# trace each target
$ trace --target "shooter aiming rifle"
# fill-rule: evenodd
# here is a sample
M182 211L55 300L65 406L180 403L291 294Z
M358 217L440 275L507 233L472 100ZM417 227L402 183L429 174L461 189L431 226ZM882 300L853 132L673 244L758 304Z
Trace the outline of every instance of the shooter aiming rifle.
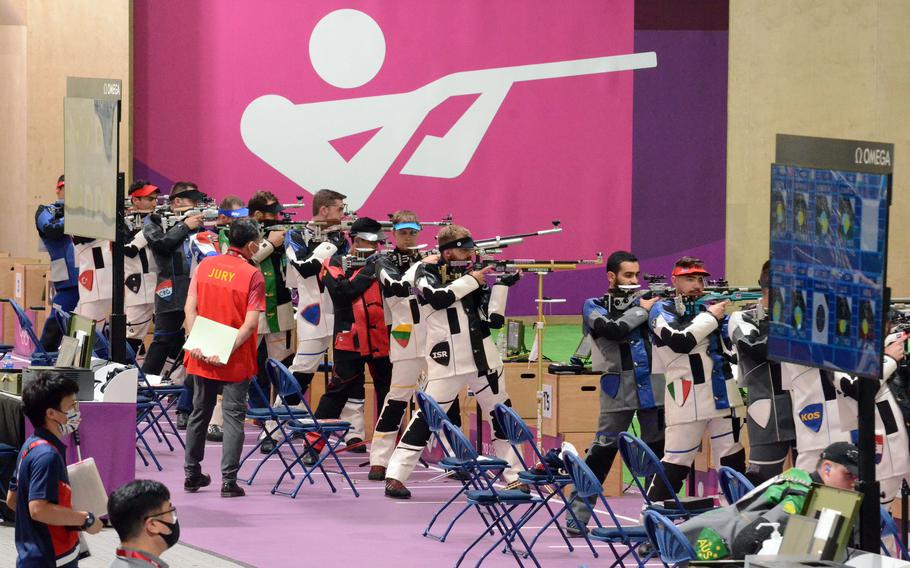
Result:
M331 233L348 232L358 217L355 213L346 213L341 222L330 225L323 222L305 221L294 221L286 212L283 216L282 223L270 226L270 230L278 230L297 231L308 228L313 232L312 240L316 242L322 242L330 240L327 236ZM452 224L452 215L450 214L438 221L418 222L422 226L444 226ZM390 221L380 221L381 229L391 231L394 224ZM288 204L283 206L288 209ZM294 208L299 207L295 203ZM392 214L388 214L390 218Z

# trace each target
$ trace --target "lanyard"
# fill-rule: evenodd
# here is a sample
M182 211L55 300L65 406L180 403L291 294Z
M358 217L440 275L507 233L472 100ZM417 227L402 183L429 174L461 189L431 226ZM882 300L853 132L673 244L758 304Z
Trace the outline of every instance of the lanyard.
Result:
M240 258L248 263L248 259L247 259L241 254L239 249L234 247L230 247L228 251L224 254L227 256L233 256L239 258Z
M116 555L120 557L136 559L144 561L150 564L156 568L162 568L161 565L150 558L141 553L137 551L118 548L116 551Z

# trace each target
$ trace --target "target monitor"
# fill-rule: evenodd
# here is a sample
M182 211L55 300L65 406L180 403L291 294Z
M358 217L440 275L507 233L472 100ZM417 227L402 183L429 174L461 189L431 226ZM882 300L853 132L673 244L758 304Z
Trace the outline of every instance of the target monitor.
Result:
M120 81L113 80L68 77L67 96L64 101L64 167L66 179L65 212L65 230L67 234L91 238L114 240L115 236L115 222L118 205L116 197L119 155L119 103L121 87Z
M864 376L880 376L882 362L883 320L889 176L884 174L773 164L771 170L771 223L770 240L771 272L769 358Z

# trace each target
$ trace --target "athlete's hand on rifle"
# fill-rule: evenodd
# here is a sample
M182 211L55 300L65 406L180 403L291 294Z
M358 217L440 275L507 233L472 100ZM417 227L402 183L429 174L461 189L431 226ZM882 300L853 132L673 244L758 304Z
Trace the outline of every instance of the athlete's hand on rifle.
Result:
M269 232L267 239L275 248L283 247L286 231L282 230L280 231L273 231Z
M203 221L203 214L198 214L188 217L183 221L190 230L195 230L200 227Z
M485 267L480 270L476 270L469 273L482 287L485 283L485 275L493 271L495 267L491 265Z
M421 262L429 264L438 264L440 259L440 255L438 254L434 254L424 257L421 261Z
M897 340L885 347L884 353L898 362L904 358L905 354L905 346L907 339L907 335L903 333L901 339Z
M711 313L716 319L720 321L724 319L725 313L725 308L731 303L727 300L713 304L707 307L707 311Z
M654 296L648 299L639 299L639 305L646 310L650 311L653 306L660 300L660 296Z
M521 271L520 269L515 272L508 274L504 274L497 279L497 284L506 285L504 286L510 287L519 281L521 277Z

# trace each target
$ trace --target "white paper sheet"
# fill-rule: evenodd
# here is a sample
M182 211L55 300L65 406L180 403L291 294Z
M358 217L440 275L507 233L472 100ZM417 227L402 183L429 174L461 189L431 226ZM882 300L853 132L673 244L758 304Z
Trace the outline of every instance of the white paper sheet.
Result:
M221 363L228 363L239 330L206 318L197 316L190 334L184 345L184 350L190 351L198 347L204 355L208 357L217 355Z

